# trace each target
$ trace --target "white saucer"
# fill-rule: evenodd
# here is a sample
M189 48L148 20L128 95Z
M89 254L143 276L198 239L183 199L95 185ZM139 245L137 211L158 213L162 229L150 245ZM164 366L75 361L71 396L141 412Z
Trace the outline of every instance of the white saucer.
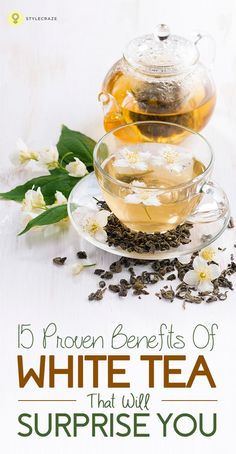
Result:
M191 230L191 242L188 244L182 245L176 248L172 248L166 251L158 251L154 253L138 253L125 251L118 247L110 246L106 243L100 242L81 228L81 215L90 212L88 211L98 209L95 198L99 200L104 200L97 182L94 172L80 180L80 182L73 188L68 201L68 213L72 224L80 236L95 246L103 250L118 255L138 259L147 259L152 260L177 258L181 256L190 254L207 246L219 238L227 226L229 221L230 214L228 210L220 220L205 223L196 222ZM213 201L211 201L212 205L212 210L216 209Z

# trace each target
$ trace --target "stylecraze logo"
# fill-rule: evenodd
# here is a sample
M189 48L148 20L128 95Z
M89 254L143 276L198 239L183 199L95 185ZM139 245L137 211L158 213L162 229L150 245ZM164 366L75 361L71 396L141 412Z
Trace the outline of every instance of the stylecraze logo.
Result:
M57 16L48 16L44 15L32 16L24 16L21 12L17 11L13 11L9 13L8 18L8 23L13 26L17 26L22 24L25 22L37 22L39 23L57 21Z
M25 19L24 15L21 12L17 11L12 11L8 16L8 23L11 25L15 26L19 25L23 23Z

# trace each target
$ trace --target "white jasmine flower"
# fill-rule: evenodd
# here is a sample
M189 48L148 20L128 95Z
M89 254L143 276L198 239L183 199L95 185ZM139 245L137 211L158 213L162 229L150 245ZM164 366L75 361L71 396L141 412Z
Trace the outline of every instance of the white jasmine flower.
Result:
M23 165L27 165L30 161L38 161L39 159L39 155L38 153L34 151L29 149L28 147L20 137L17 141L16 145L18 152L13 155L12 158L12 162L17 165L19 164L25 166Z
M67 199L62 192L58 191L56 191L55 196L55 201L53 205L54 206L60 205L67 204Z
M159 206L160 202L157 196L158 193L155 191L150 191L146 190L142 191L137 189L134 193L129 194L124 198L125 202L133 204L143 204L149 206Z
M211 292L214 288L212 281L220 276L220 267L214 264L208 265L206 261L200 257L196 257L193 262L193 267L194 269L187 272L184 277L184 282L190 286L197 287L199 292Z
M25 197L22 203L22 210L26 213L34 215L38 215L39 214L46 209L46 204L43 197L40 186L39 188L38 186L37 190L32 189L27 191L25 194Z
M133 180L131 184L130 185L132 186L133 192L127 195L124 199L127 203L139 204L160 206L160 203L157 197L158 193L157 191L148 190L144 190L141 188L145 188L147 187L145 183L137 180Z
M127 148L125 148L119 152L118 157L113 161L113 165L114 167L118 167L120 172L128 173L131 169L137 171L147 171L149 167L149 161L151 156L150 152L136 151L130 150Z
M83 269L84 267L83 265L79 263L74 263L76 264L72 265L72 274L76 275L80 273Z
M78 158L74 158L74 161L73 161L66 165L66 167L65 167L70 176L77 177L81 177L85 176L88 172L86 167L84 163Z
M191 167L192 169L193 161L192 155L188 152L181 152L166 144L163 149L159 151L158 155L154 156L152 161L153 165L163 167L169 171L179 173L185 169Z
M215 260L216 259L218 254L216 248L212 247L213 246L209 246L203 249L199 252L199 256L207 262L211 262Z
M143 188L147 186L145 183L137 180L133 180L131 184L132 187L134 187L134 191L137 192L138 192L138 188L137 190L135 189L140 187Z
M40 152L40 163L44 166L45 166L49 169L53 169L59 166L58 165L59 154L56 146L50 146L49 148L44 150Z
M191 254L187 254L187 255L182 256L178 258L178 260L181 264L186 265L184 264L189 264L189 263L191 260Z
M76 264L72 265L72 274L74 275L78 275L83 269L91 267L96 265L95 263L93 264L84 265L79 263L74 263Z
M36 189L38 190L31 189L33 190L29 190L25 193L25 197L22 202L23 224L25 225L40 214L45 211L46 207L46 205L40 188Z
M90 215L84 217L82 221L82 225L83 229L97 240L101 242L105 242L107 238L107 235L104 229L107 223L107 220L111 213L109 211L105 210L101 210Z

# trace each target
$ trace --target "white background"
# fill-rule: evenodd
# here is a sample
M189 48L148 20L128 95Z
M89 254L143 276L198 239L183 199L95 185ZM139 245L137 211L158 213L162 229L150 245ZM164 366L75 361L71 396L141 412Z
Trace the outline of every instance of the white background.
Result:
M124 301L108 293L102 302L92 304L87 301L89 290L95 288L97 280L90 271L72 279L70 266L59 269L50 263L55 255L67 255L69 264L75 262L75 252L84 247L89 253L89 261L96 262L102 267L106 267L112 262L112 257L95 250L79 240L74 232L45 240L40 232L17 238L19 208L12 202L2 202L0 207L1 259L0 287L1 305L1 382L0 446L9 454L49 452L92 453L143 451L148 450L150 454L158 452L196 453L200 450L211 453L232 452L235 447L234 427L235 385L235 297L233 292L226 302L202 306L188 305L184 312L180 302L169 304L159 301L152 295L139 301L132 297ZM217 55L214 70L218 96L218 102L214 115L204 133L213 146L216 154L215 179L222 185L229 196L233 213L235 213L235 188L236 166L235 142L236 70L236 13L234 0L178 0L98 0L62 0L7 2L1 0L0 29L0 51L1 73L0 81L1 117L0 151L1 173L1 191L24 179L22 175L8 171L10 154L14 151L16 139L21 136L31 147L46 146L57 141L61 123L84 132L97 140L103 132L102 114L97 98L103 78L111 65L119 58L126 43L134 36L151 31L157 23L168 23L174 32L184 35L198 29L209 31L216 39ZM191 390L163 390L160 372L158 386L153 393L152 411L178 414L184 412L195 414L202 412L208 416L217 411L219 420L217 434L209 439L196 435L189 438L177 437L171 428L167 438L162 438L160 427L152 420L152 436L148 438L91 438L89 432L83 431L78 438L32 437L24 439L17 436L17 415L22 412L45 414L49 412L81 412L90 410L84 395L92 390L88 371L88 382L84 393L75 388L68 391L62 378L55 391L39 390L32 385L20 391L18 387L16 363L18 323L31 323L36 337L36 346L28 355L28 365L36 365L41 349L39 343L42 327L55 320L62 335L103 334L108 343L112 331L118 323L123 323L127 332L139 335L156 333L161 322L173 323L175 331L191 340L191 331L198 322L208 325L214 322L220 324L214 352L205 354L217 384L217 390L211 390L205 381L200 379ZM9 12L16 9L28 16L48 15L57 16L57 22L26 23L17 27L9 26L6 18ZM129 366L129 377L133 384L133 390L149 392L138 362ZM217 404L164 404L159 401L170 398L220 399ZM76 404L17 403L18 399L41 399L79 399ZM198 353L189 341L185 352L188 359L182 377L187 378ZM236 241L234 231L227 231L220 242L220 246L228 246L228 257ZM64 366L67 352L57 354L58 361ZM133 363L143 351L133 353ZM104 366L102 385L106 389ZM56 350L51 347L46 353L52 353Z

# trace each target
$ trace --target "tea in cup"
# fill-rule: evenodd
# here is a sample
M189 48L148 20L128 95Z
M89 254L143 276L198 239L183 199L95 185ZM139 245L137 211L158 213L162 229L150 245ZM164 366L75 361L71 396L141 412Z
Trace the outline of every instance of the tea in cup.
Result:
M133 231L138 231L151 233L168 231L187 221L199 221L200 218L196 211L202 199L203 193L211 191L212 197L216 199L217 208L215 213L207 212L207 206L204 215L204 222L221 216L228 206L227 199L223 191L208 182L211 175L213 163L213 155L210 145L201 135L179 125L175 125L176 128L184 129L184 134L179 133L183 138L178 143L170 138L168 143L162 143L163 127L168 135L168 128L173 128L173 124L165 122L141 122L138 127L145 127L149 132L148 141L142 136L133 144L118 140L114 130L104 136L96 146L94 156L94 164L96 176L106 202L111 210L122 223ZM133 130L137 128L137 123L120 127L128 130L127 135L132 135Z

